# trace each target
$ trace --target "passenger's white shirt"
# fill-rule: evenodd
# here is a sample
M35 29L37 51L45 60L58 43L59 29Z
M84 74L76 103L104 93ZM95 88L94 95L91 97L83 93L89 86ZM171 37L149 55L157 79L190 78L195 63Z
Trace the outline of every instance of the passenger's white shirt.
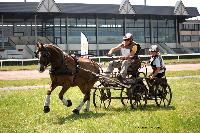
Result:
M163 68L165 67L165 64L164 64L163 58L160 55L158 57L156 57L156 59L154 60L154 58L153 57L150 60L151 63L153 61L153 65L155 65L156 67L160 67L160 68L162 67ZM163 73L164 72L164 69L161 69L158 73ZM154 60L154 61L153 60Z

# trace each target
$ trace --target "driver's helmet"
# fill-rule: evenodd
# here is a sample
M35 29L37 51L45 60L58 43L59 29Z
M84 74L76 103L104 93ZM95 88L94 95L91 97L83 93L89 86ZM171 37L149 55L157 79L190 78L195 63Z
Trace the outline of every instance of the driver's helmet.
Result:
M152 45L150 49L148 50L151 52L159 52L160 51L157 45Z
M132 42L133 40L133 35L130 33L126 33L124 37L123 36L123 40L130 39Z

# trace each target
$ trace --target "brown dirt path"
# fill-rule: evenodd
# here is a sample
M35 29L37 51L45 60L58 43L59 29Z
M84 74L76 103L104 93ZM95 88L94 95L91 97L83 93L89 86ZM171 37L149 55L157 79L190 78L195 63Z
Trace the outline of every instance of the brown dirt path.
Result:
M32 79L45 78L49 78L49 72L47 69L44 73L40 73L36 70L26 70L22 71L0 71L0 80L17 80ZM190 70L197 70L199 69L200 71L200 64L177 64L175 65L166 65L167 71L173 71ZM148 65L148 71L151 71L151 69Z
M0 71L0 80L20 80L29 79L44 78L49 78L49 72L47 69L44 73L40 73L36 70L25 70L21 71Z
M200 70L200 64L176 64L174 65L166 65L166 71L175 71L190 70ZM147 69L148 72L152 71L151 67L149 66L147 66L148 71ZM140 70L143 71L144 71L144 69Z

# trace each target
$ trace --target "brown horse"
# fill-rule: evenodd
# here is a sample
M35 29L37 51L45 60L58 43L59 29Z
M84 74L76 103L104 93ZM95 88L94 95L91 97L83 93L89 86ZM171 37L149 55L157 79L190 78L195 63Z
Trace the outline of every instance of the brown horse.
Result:
M84 94L84 97L82 101L79 106L76 107L73 111L73 113L79 114L79 112L84 104L86 103L86 107L83 111L89 111L90 103L90 93L93 86L98 79L98 78L99 77L94 74L95 73L99 74L100 72L99 67L97 63L89 59L85 58L76 58L67 54L64 54L62 50L56 46L51 44L49 44L37 43L37 48L36 55L39 59L39 72L44 72L46 67L50 65L51 66L50 71L51 84L50 89L48 89L46 97L46 100L44 104L44 112L46 113L50 111L50 96L53 90L58 86L62 86L62 88L59 94L59 98L63 103L65 105L69 108L72 104L71 100L67 100L63 98L63 96L67 90L71 87L78 86L83 94Z

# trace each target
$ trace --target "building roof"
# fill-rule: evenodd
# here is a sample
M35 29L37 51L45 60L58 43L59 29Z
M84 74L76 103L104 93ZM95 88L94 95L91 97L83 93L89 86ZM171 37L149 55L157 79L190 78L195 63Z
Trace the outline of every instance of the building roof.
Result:
M119 9L120 5L114 4L91 4L73 3L57 3L58 6L61 11L61 13L71 13L69 14L78 13L80 14L85 13L95 13L116 14L120 14ZM0 2L0 13L16 13L14 12L23 13L32 13L37 12L38 2L25 2L27 3L21 2ZM175 7L173 6L154 6L136 5L132 5L136 13L136 14L155 15L175 15L174 12ZM187 13L188 11L188 16L199 16L199 13L196 7L186 7Z

